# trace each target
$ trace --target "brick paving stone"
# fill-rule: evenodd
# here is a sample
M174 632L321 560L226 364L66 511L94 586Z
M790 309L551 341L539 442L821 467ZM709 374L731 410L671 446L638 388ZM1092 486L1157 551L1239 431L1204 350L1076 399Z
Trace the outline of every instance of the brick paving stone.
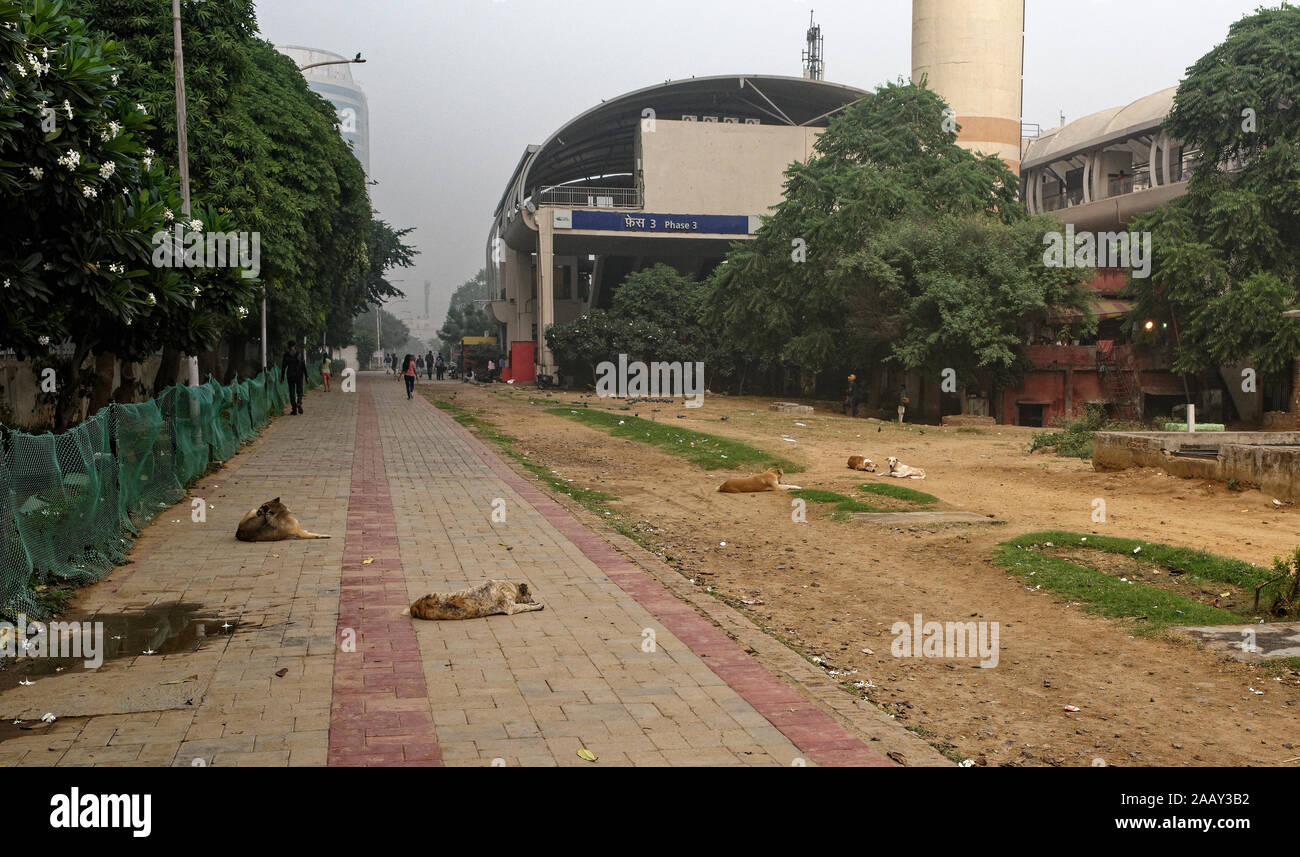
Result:
M130 552L133 563L79 593L73 615L117 612L182 602L237 624L233 633L207 639L199 650L110 660L102 669L131 680L164 682L191 673L199 675L192 709L89 716L52 735L24 736L0 743L0 764L131 765L457 765L591 766L575 754L584 746L600 756L596 765L690 765L891 764L863 740L745 652L735 641L508 465L491 449L420 396L407 402L399 385L362 374L355 393L308 394L304 416L277 418L260 439L189 491L212 505L205 525L190 522L190 497L158 516ZM422 622L407 615L409 602L427 592L470 587L490 577L528 582L547 607L541 612L457 622ZM332 539L248 544L234 541L233 528L244 511L278 494L309 529L333 534ZM646 628L655 631L657 651L640 651ZM434 391L450 398L458 384L431 382ZM505 507L506 521L493 520L493 509Z

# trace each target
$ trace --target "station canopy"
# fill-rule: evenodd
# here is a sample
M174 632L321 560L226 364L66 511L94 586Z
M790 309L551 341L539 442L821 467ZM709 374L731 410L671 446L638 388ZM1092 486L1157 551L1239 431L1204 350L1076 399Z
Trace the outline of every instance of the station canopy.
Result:
M529 146L519 161L496 211L497 216L523 205L541 188L565 186L634 186L636 133L642 119L668 120L729 121L796 126L825 127L833 115L870 94L854 87L804 78L761 75L730 75L682 79L641 89L607 100L572 119L540 145Z

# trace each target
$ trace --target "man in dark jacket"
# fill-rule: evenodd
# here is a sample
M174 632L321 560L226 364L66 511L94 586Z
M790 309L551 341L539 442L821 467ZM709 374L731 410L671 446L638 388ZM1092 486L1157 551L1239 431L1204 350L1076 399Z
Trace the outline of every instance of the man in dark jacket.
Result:
M296 342L291 341L282 359L282 369L288 384L290 402L292 407L291 416L303 413L302 407L303 387L306 370L305 360L302 353L297 349Z

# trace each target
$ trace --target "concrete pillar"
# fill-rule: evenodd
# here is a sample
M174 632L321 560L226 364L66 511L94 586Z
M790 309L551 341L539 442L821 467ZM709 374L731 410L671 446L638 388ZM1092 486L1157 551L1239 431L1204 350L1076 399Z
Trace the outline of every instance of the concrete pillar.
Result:
M1161 134L1153 134L1149 152L1149 169L1151 185L1152 189L1161 185L1157 172L1157 162L1158 150Z
M1165 184L1169 184L1173 183L1171 176L1171 151L1170 140L1167 132L1161 132L1162 164L1163 175Z
M1091 203L1092 199L1091 187L1092 181L1093 158L1091 153L1085 154L1085 161L1082 178L1083 204Z
M549 210L542 210L537 218L538 230L537 274L538 282L538 294L537 321L538 327L537 360L543 374L554 374L556 368L553 356L546 342L545 331L554 325L554 255L553 248L554 222L552 214Z

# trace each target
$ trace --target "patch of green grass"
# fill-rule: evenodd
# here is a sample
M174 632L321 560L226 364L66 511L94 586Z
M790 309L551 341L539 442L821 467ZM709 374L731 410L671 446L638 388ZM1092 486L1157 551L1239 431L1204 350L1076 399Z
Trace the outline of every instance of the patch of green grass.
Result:
M504 453L543 482L555 492L565 494L590 511L605 516L608 523L621 534L632 537L635 530L627 519L607 505L619 499L615 495L574 485L553 473L549 468L527 457L516 448L517 439L500 431L495 424L453 403L430 396L430 400L440 409L446 411L459 423L474 431L482 438L500 447Z
M888 511L834 492L815 489L800 489L789 492L792 496L809 502L825 504L835 504L835 512L846 513L874 513Z
M882 482L876 483L865 483L859 486L859 490L869 494L886 496L918 505L932 505L940 502L938 497L897 484Z
M1206 625L1240 623L1248 617L1202 603L1174 592L1137 583L1131 583L1070 561L1045 555L1030 548L1051 544L1057 547L1094 550L1126 555L1173 570L1181 570L1189 577L1224 582L1251 589L1268 578L1265 570L1241 561L1190 549L1137 540L1057 531L1047 531L1027 534L1003 543L994 552L994 562L1030 585L1039 586L1069 600L1079 602L1087 611L1110 617L1134 620L1139 631L1153 631L1176 625Z
M1086 459L1092 458L1093 433L1097 431L1144 431L1148 427L1143 423L1108 420L1102 408L1090 406L1084 413L1068 418L1058 418L1054 423L1055 431L1038 432L1033 435L1029 452L1035 452L1041 449L1050 449L1059 456Z
M613 436L645 443L707 469L750 469L765 470L776 466L786 473L803 472L803 466L735 440L682 428L672 424L652 421L629 415L621 416L598 410L553 407L546 409L546 413L568 418L593 428L605 431Z

